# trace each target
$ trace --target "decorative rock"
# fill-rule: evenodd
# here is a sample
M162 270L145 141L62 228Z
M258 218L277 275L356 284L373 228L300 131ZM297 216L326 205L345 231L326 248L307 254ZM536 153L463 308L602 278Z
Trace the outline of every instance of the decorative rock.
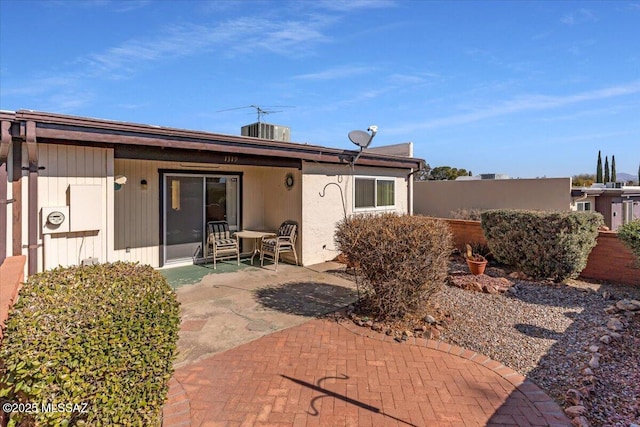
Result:
M587 367L582 370L582 374L586 376L592 376L594 374L591 368Z
M598 368L600 365L599 366L599 361L600 355L598 354L593 354L593 355L590 361L589 362L589 367L593 368L594 369Z
M587 413L585 406L581 405L574 405L576 406L571 406L565 409L565 413L571 418L572 418L578 417Z
M635 311L640 310L640 301L634 300L624 299L622 300L621 300L616 303L616 307L620 310Z
M388 336L392 335L393 331L391 329L387 329L385 332L386 335Z
M436 322L436 320L433 316L429 315L427 315L424 317L424 321L429 324L432 324Z
M617 340L621 339L622 337L622 335L616 332L612 332L608 334L612 339Z
M509 274L508 277L515 279L523 280L527 280L530 278L526 274L518 271L516 271Z
M595 353L599 351L599 346L595 345L591 345L590 347L589 345L589 350L590 352Z
M575 389L569 389L566 393L565 395L566 401L574 405L580 405L584 396L581 392Z
M431 331L431 338L436 339L438 339L440 336L440 332L439 330L435 328L431 328L430 333Z
M366 327L370 327L370 329L373 325L373 321L371 320L366 321L364 324Z
M407 336L405 337L413 337L413 333L411 331L406 330L402 332L403 337Z
M383 326L379 323L373 323L372 328L374 331L381 332L383 328Z
M602 335L604 336L600 337L599 341L604 344L609 344L611 341L611 336L607 335Z
M499 289L494 286L490 285L485 285L483 288L483 292L490 294L497 294Z
M573 418L571 424L576 427L590 427L590 425L587 419L583 416L580 416Z
M615 306L613 305L611 305L604 309L604 312L608 314L612 314L618 312L618 308Z
M608 322L607 323L607 328L610 330L618 332L622 331L625 329L623 324L619 319L615 318L610 318Z
M587 385L589 386L584 386L579 388L580 392L585 396L590 396L595 390L594 386L592 385Z

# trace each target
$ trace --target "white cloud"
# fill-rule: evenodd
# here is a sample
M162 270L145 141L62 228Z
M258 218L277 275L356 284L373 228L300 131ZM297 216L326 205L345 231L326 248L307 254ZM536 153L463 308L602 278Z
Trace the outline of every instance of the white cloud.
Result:
M346 12L364 9L371 9L392 7L396 5L397 2L393 0L321 0L313 2L316 7L333 11Z
M564 15L561 21L563 24L571 26L579 24L590 22L594 22L598 20L595 14L591 10L585 9L579 9L581 10Z
M486 119L508 115L527 111L548 110L568 105L591 101L617 97L640 93L640 80L625 85L562 96L528 95L505 101L495 106L478 108L471 112L444 117L417 123L410 123L398 128L388 129L388 133L399 134L407 133L419 130L438 128L476 122Z
M294 76L295 79L306 80L332 80L350 77L356 75L366 74L374 70L374 67L353 65L354 66L342 66L328 69L313 73L303 74Z

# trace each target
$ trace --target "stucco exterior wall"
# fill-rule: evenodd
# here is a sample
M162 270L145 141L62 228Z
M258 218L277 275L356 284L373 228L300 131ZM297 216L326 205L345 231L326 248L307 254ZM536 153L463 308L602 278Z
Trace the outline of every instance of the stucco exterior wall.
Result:
M264 225L261 229L273 231L276 231L283 221L288 220L292 220L298 222L298 237L296 243L296 251L300 262L301 261L302 247L302 236L304 236L304 226L302 218L302 174L300 170L283 168L265 168L262 174L261 182L263 186L264 204ZM294 180L294 186L288 190L284 182L288 173L292 173ZM286 254L282 256L291 261L295 259L292 255Z
M357 167L352 171L348 165L335 165L303 162L302 175L303 186L302 193L302 218L303 226L302 243L303 261L304 265L311 265L333 259L338 255L334 241L335 228L337 223L347 216L358 213L391 211L401 213L408 213L407 170L366 167ZM355 210L353 188L354 176L392 177L395 181L395 206L376 210Z
M590 202L591 204L591 210L595 212L596 206L596 197L594 196L585 196L587 197L574 198L571 204L571 210L576 211L577 209L577 203L580 202Z
M566 211L571 209L571 178L545 178L539 179L470 180L458 181L430 181L414 182L414 213L424 215L445 218L451 218L451 212L460 209L490 209L503 208L507 209L556 210Z

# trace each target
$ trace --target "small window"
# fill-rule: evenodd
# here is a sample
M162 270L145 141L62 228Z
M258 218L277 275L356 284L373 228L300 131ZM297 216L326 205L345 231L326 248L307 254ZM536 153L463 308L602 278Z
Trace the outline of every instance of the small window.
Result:
M591 211L591 202L587 201L585 202L577 202L576 207L577 205L577 211Z
M355 208L360 209L367 208L390 207L395 205L395 181L391 179L365 178L360 177L355 179Z

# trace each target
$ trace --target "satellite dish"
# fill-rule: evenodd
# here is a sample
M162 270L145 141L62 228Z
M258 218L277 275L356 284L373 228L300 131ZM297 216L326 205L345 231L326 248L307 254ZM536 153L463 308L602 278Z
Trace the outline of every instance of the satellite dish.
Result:
M359 130L354 130L349 132L348 136L352 143L359 146L362 149L367 148L370 144L373 138L373 136L366 132Z

